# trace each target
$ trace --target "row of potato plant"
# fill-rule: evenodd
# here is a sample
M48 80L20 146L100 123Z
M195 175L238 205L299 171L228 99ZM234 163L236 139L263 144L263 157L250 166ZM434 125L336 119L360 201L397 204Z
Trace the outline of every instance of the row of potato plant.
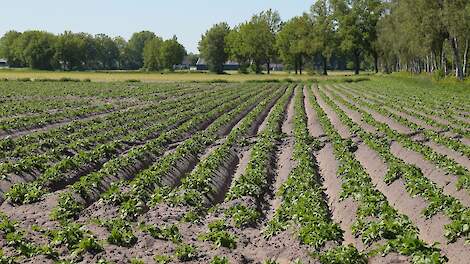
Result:
M428 202L428 206L423 212L424 217L429 218L439 213L442 213L451 219L451 223L445 225L445 235L450 242L454 242L458 237L467 237L467 241L470 230L470 210L466 207L457 199L449 195L445 195L442 189L423 175L423 172L416 166L409 164L393 155L390 150L390 143L393 139L387 135L383 136L366 132L356 123L351 120L332 100L322 93L324 99L334 110L338 115L344 124L348 126L352 132L356 133L370 148L377 152L380 156L387 164L388 170L384 180L387 184L391 184L395 180L400 178L404 180L407 192L414 196L421 196ZM368 123L384 126L376 121L371 115L366 112L362 112L359 108L341 98L333 92L330 91L333 97L351 110L361 112L363 120L367 120Z
M280 207L276 209L274 216L269 222L264 232L265 237L269 238L290 227L294 229L301 243L311 246L315 251L319 251L328 241L338 242L342 240L342 231L338 225L332 221L321 183L321 177L318 172L318 167L313 152L318 149L321 145L319 141L311 136L307 126L307 117L305 111L303 91L303 87L298 87L294 99L294 125L293 129L294 139L294 148L293 159L296 164L290 173L286 181L282 185L278 193L282 200Z
M229 155L236 150L239 145L244 143L245 137L249 130L254 124L262 112L267 110L268 105L281 96L285 89L280 89L268 95L252 110L239 122L238 126L232 129L225 139L223 143L214 150L205 158L200 161L188 176L183 179L181 185L166 196L166 200L173 204L179 204L191 206L196 210L205 209L207 205L212 202L209 197L215 194L217 190L214 189L214 178L219 167L223 165Z
M361 97L357 97L348 92L344 89L341 89L341 92L350 98L354 99L356 101L360 102L360 104L365 106L393 119L401 124L406 126L416 133L421 133L427 139L432 140L437 143L448 147L456 151L469 158L470 158L470 146L467 145L456 139L443 135L437 132L430 129L426 129L413 122L412 122L407 119L380 106L380 104L385 104L390 107L393 106L396 108L397 102L393 103L391 102L387 103L383 101L379 102L374 99L367 98L366 100L362 100ZM406 113L416 117L416 113L410 112ZM369 103L367 100L370 100L374 103ZM340 88L337 85L336 88Z
M307 90L309 102L314 109L321 125L324 131L330 140L333 147L335 157L339 164L337 175L342 182L341 196L343 199L352 198L357 202L359 207L356 212L356 220L352 227L353 234L361 239L363 243L370 246L374 243L383 240L382 246L379 246L369 254L387 254L391 252L396 252L400 254L410 256L413 263L442 263L446 261L445 257L441 256L438 249L428 245L418 237L419 231L413 224L408 217L397 212L388 202L385 196L375 188L370 177L360 163L355 159L354 152L357 148L354 144L351 139L342 138L333 125L325 112L319 104L311 89Z
M398 142L408 149L415 151L419 153L427 160L433 163L438 167L443 169L448 172L458 177L457 184L456 188L460 189L463 188L470 191L470 173L465 167L461 165L457 162L450 158L435 151L430 147L426 145L416 141L412 140L408 135L400 133L392 129L385 124L380 122L378 122L373 119L366 119L363 120L374 126L381 132L392 139ZM357 110L364 114L368 114L363 109L359 109ZM349 99L354 100L353 97Z
M104 164L100 170L82 177L75 183L71 186L70 190L61 195L59 202L59 206L57 206L52 215L60 220L75 218L84 206L83 202L88 203L92 200L97 199L94 195L96 191L106 191L107 187L101 186L101 183L105 178L112 177L118 173L123 169L137 163L145 162L150 164L163 154L168 146L172 143L181 140L181 137L189 133L195 132L206 120L214 119L227 111L227 105L222 105L214 111L210 111L207 106L194 106L201 113L193 115L191 119L180 125L161 134L156 138L148 141L144 144L133 148L124 155L112 159ZM79 202L73 197L73 193L77 194L85 201ZM171 119L178 120L178 115ZM198 120L196 123L191 120ZM205 108L207 109L201 112Z
M167 186L164 181L169 174L173 172L178 164L184 163L187 158L200 156L205 149L216 141L219 137L219 130L234 120L259 102L260 98L267 95L274 90L267 89L256 96L249 95L248 97L242 97L242 100L233 102L237 107L231 111L228 111L218 118L204 130L193 135L177 146L176 150L163 157L149 168L138 174L130 183L126 183L125 186L130 186L129 191L123 193L120 189L120 184L116 184L110 188L111 189L102 196L107 201L120 206L121 215L126 218L134 218L153 202L151 198L155 191L160 192L167 192L174 186Z
M224 101L219 101L213 100L220 97L220 95L215 95L209 96L204 94L200 97L195 97L195 100L186 101L184 100L177 104L173 104L174 109L168 108L171 110L156 115L160 121L147 127L143 126L135 132L128 134L124 137L115 139L105 144L101 144L89 151L83 151L74 156L63 159L59 162L47 168L35 181L28 183L20 183L13 185L9 192L5 195L16 203L29 203L34 202L41 198L42 194L47 193L49 187L56 185L64 180L64 175L73 171L79 170L85 166L112 158L121 152L131 147L127 142L139 141L151 138L153 134L163 131L176 118L183 120L188 119L197 112L196 106L208 104L208 107L215 107ZM226 95L229 101L238 96L230 94ZM132 131L129 127L121 127L125 130ZM166 119L167 121L160 123Z

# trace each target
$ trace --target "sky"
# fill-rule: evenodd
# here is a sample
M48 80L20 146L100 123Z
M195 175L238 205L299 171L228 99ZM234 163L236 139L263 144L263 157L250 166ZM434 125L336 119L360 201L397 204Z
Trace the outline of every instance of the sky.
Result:
M80 0L76 1L68 0L15 0L13 1L2 1L0 19L0 35L10 30L24 31L33 29L42 30L54 33L61 33L66 30L70 30L74 32L85 32L95 34L104 33L110 36L121 36L127 39L135 32L143 30L149 30L164 38L169 38L176 35L189 52L197 52L197 44L202 34L214 24L222 21L227 22L231 27L251 18L253 14L271 8L279 11L283 20L299 15L308 10L314 1L300 0L233 0L229 1L217 0L133 0Z

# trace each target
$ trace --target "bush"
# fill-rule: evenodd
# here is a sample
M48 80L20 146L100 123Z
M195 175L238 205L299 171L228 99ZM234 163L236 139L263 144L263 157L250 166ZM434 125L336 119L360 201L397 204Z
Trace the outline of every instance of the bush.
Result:
M213 79L215 80L210 80L209 83L229 83L229 81L224 79Z
M59 82L81 82L81 80L79 79L75 79L67 77L63 77L59 79Z
M439 70L434 71L432 75L433 80L436 81L440 81L444 79L445 79L446 76L444 71L443 69L439 69Z
M251 80L245 81L248 83L278 83L281 81L278 79L265 79L263 80Z

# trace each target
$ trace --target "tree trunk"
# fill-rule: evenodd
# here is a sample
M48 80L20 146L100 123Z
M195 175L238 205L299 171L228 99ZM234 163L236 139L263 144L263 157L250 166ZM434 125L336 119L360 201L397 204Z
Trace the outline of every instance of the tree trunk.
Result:
M303 65L302 56L299 56L299 71L300 75L302 75L302 71Z
M328 75L327 68L327 58L324 56L322 56L323 68L323 75L327 76Z
M360 71L360 63L359 52L355 51L354 54L354 65L355 75L358 75Z
M374 67L375 73L378 73L379 72L378 59L379 61L378 55L375 51L373 54L374 62Z
M445 76L447 76L448 72L447 71L447 65L445 52L444 47L442 47L441 58L441 68L443 71Z
M298 72L298 63L297 59L294 60L295 73L297 76Z
M270 61L268 58L267 63L267 74L270 74Z
M452 37L450 38L449 38L451 46L453 53L455 69L456 78L459 80L463 80L464 76L463 74L463 70L460 55L458 45L458 41L456 37Z
M467 39L466 42L466 47L464 52L463 63L463 75L465 76L469 73L467 72L468 70L468 55L470 47L469 46L469 39Z

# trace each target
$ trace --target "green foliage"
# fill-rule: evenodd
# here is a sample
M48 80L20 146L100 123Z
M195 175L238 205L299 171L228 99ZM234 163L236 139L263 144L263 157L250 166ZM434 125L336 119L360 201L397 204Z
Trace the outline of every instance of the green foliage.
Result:
M41 185L37 184L32 184L18 183L13 185L10 189L5 195L5 197L9 198L13 203L18 204L26 204L33 203L39 201L44 193L43 187Z
M182 243L183 244L178 245L178 246L175 251L175 255L178 259L179 260L184 262L185 261L190 261L196 259L198 255L197 249L195 246Z
M322 264L341 264L345 263L352 264L367 264L368 262L367 258L364 254L359 253L357 249L351 245L347 246L339 246L318 255L319 259Z
M58 220L62 222L68 221L68 220L76 218L81 211L84 207L82 204L75 200L75 199L72 194L68 192L64 192L59 195L58 204L58 206L53 209L51 213L51 218L54 220Z
M230 33L230 28L227 23L220 23L215 25L205 33L199 43L199 50L202 56L205 60L210 70L216 73L223 73L223 66L228 58L228 54L225 49L226 45L226 36Z
M12 257L13 256L8 256L4 254L3 250L0 249L0 264L15 264L20 262L17 262L16 258Z
M299 71L301 72L303 68L303 59L310 51L309 45L310 41L310 31L312 27L310 19L305 13L303 16L295 17L285 23L280 31L277 35L276 44L280 56L285 66L294 68L296 73Z
M163 64L161 60L161 50L163 42L162 38L156 37L152 39L146 42L146 43L143 50L143 66L146 70L151 71L155 71L159 70L163 68Z
M181 235L177 226L173 224L162 228L159 228L153 225L149 225L141 224L140 227L142 231L148 233L153 237L157 239L167 240L171 241L175 243L179 243L182 242L182 235Z
M227 227L224 222L224 220L216 220L216 221L209 223L208 228L209 226L209 232L200 236L200 239L204 241L210 241L214 243L216 247L225 247L231 249L237 248L236 247L236 236L230 232L226 231Z
M226 210L225 214L232 218L234 222L236 227L242 227L253 226L258 220L261 216L261 215L255 208L247 207L243 205L240 204L238 205L233 206Z
M183 61L185 54L186 56L186 51L184 47L179 43L175 35L173 38L164 41L162 44L160 52L162 66L166 69L173 71L173 66L179 64Z
M172 257L167 255L155 255L154 257L154 261L158 264L166 264L171 263L172 259Z
M128 222L122 219L114 219L110 220L101 222L101 225L106 227L110 233L107 239L109 243L120 246L129 247L133 245L137 242L137 237L133 234L132 225Z
M227 258L226 257L222 257L216 256L211 260L210 264L229 264L229 262Z
M132 258L130 261L131 264L145 264L144 260L135 258Z

